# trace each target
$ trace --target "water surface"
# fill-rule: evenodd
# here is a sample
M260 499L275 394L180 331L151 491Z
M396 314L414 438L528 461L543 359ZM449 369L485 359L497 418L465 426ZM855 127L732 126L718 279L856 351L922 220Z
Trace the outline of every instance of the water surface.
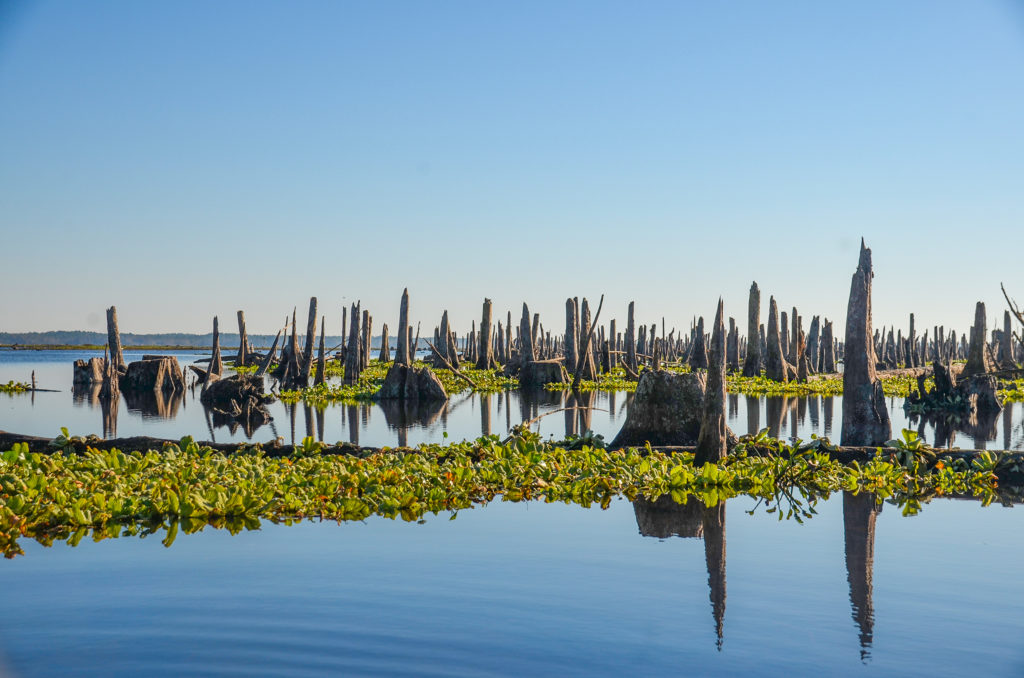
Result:
M237 426L218 426L200 404L198 390L172 397L123 393L113 406L107 406L99 397L98 388L72 391L72 364L75 359L103 355L95 351L0 351L0 381L28 381L34 370L40 387L59 389L56 393L0 395L0 429L31 435L55 436L64 425L75 435L98 434L109 438L139 435L176 439L189 434L198 440L267 442L278 437L291 444L308 435L325 442L347 441L367 446L413 445L448 440L472 439L487 434L506 435L512 426L531 420L533 429L557 439L591 430L610 441L621 428L633 396L628 393L593 393L574 396L566 392L471 394L454 395L448 402L407 408L395 403L334 404L323 409L275 402L269 406L274 422L251 432ZM755 433L765 427L776 437L808 439L814 434L840 440L842 397L753 397L730 395L727 400L727 423L736 434ZM942 431L939 425L908 419L902 408L903 398L887 398L895 436L903 428L917 429L930 444L981 449L1024 449L1024 403L1008 404L998 416L961 431ZM183 366L201 358L205 354L179 352L174 354ZM144 352L127 351L127 361L140 359Z

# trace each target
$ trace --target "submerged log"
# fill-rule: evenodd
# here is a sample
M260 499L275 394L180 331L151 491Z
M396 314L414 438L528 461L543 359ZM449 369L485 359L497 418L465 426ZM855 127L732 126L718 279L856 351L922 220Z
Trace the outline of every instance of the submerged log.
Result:
M881 445L891 438L891 425L881 383L877 376L872 327L871 304L872 267L871 252L862 241L857 269L852 277L845 337L845 354L843 380L843 413L841 439L843 445Z
M264 394L264 381L262 376L237 374L230 377L212 382L203 392L200 399L202 404L214 414L242 425L248 433L273 419L265 404L274 400L273 396Z

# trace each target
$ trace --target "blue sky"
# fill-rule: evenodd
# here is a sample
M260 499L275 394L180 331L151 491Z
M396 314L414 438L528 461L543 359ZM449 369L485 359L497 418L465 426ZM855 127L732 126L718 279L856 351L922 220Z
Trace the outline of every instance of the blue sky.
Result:
M687 327L694 314L710 318L721 294L728 315L743 319L751 279L784 307L835 318L840 335L860 236L875 252L875 325L900 323L914 310L920 325L968 326L976 300L988 301L990 316L1002 315L1000 280L1024 300L1021 254L1024 197L1024 6L1019 2L518 2L514 3L0 2L0 235L9 275L0 310L0 330L99 329L105 306L117 304L123 331L207 331L213 314L229 319L243 307L255 331L274 332L285 313L316 295L336 333L342 304L361 299L379 323L395 324L401 288L410 287L413 317L431 328L447 307L457 327L467 327L487 295L501 315L527 301L549 329L562 326L566 296L607 297L604 318L624 319L626 303L636 299L640 319Z

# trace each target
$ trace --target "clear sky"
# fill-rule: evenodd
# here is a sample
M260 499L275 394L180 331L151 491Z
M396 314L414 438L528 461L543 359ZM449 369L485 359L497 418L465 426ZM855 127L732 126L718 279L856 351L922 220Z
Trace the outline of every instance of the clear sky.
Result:
M976 300L987 301L991 319L1002 315L1001 280L1024 302L1024 5L1006 0L806 2L298 2L0 2L0 238L6 275L0 302L0 330L101 329L104 307L117 304L123 332L207 331L215 313L232 325L235 309L246 309L251 332L274 332L287 312L318 295L331 334L339 331L341 305L360 299L380 323L395 325L401 288L410 287L413 318L432 328L447 307L457 328L467 328L487 295L500 316L527 301L549 329L562 328L566 296L607 297L602 317L624 319L627 302L636 299L639 320L688 327L692 315L712 316L719 295L743 327L751 279L784 307L835 318L840 336L860 236L874 250L874 325L901 323L915 310L919 326L968 327Z

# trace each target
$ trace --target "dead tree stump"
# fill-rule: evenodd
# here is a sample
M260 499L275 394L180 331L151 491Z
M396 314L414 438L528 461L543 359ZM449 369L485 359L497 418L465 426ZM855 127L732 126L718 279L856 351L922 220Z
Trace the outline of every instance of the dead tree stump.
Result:
M755 377L760 375L762 358L760 350L761 340L759 332L760 324L760 292L756 280L750 287L748 306L748 318L747 351L744 361L742 375L748 377Z
M866 248L862 239L858 265L852 279L848 306L845 345L843 412L841 444L845 446L871 446L883 444L891 438L891 423L885 404L881 383L877 377L871 315L871 288L873 275L870 249Z
M479 346L476 367L481 370L492 369L497 366L493 355L492 338L492 300L485 298L483 303L480 329L479 334Z
M788 365L785 359L780 334L779 316L777 306L774 297L770 297L768 325L766 334L767 348L767 354L765 360L765 373L767 378L779 382L789 382L789 372Z
M727 455L727 432L725 407L726 395L725 362L725 333L723 321L723 303L720 298L712 331L710 346L707 377L703 402L701 427L699 433L694 462L695 466L701 466L705 463L717 463Z

